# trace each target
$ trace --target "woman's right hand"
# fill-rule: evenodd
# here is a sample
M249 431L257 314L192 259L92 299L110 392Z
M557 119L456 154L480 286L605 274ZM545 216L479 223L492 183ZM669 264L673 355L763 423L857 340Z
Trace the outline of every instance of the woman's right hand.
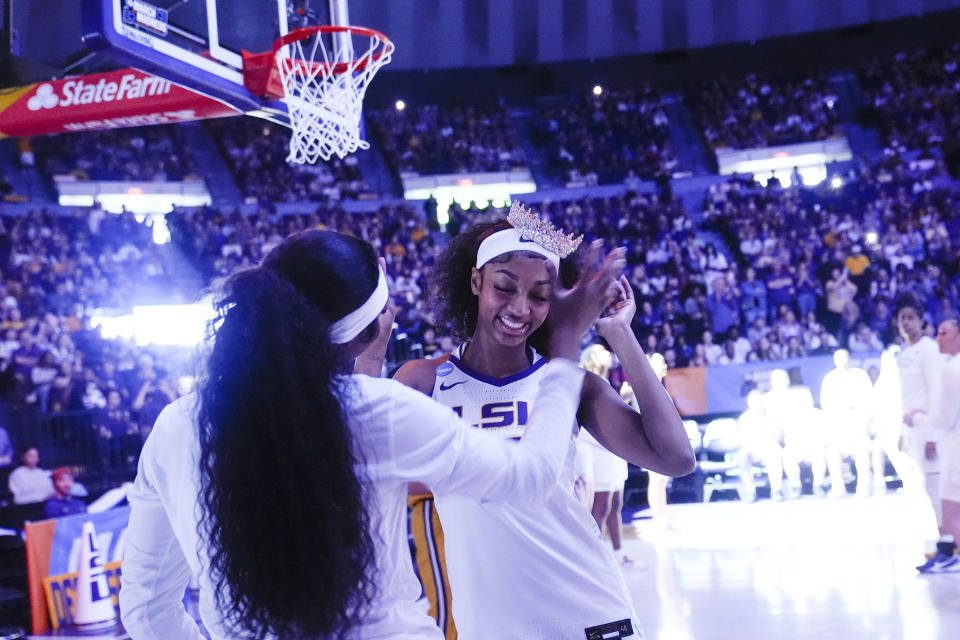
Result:
M599 240L593 242L586 250L583 270L577 283L571 289L564 289L559 285L555 288L547 321L550 334L550 353L552 357L564 357L575 361L579 355L579 340L601 314L621 293L617 278L626 266L625 249L619 248L610 251L601 262L603 243Z

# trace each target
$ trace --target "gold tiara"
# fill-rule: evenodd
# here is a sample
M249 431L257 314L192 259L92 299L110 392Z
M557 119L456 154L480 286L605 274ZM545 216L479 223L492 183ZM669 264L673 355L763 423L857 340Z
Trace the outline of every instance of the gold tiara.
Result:
M507 221L520 232L522 238L534 242L545 249L558 255L561 259L565 258L579 247L583 239L583 235L574 238L573 234L564 235L562 231L556 228L549 222L543 219L519 202L514 202L507 217Z

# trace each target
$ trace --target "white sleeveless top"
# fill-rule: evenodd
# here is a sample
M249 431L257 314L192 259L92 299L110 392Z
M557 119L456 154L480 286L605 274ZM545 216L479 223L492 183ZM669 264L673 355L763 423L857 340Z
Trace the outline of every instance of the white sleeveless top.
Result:
M584 640L587 628L629 620L634 635L596 635L605 638L643 638L628 589L612 551L604 542L594 520L573 495L575 443L572 439L564 468L556 488L543 501L522 507L506 502L493 502L434 493L444 532L445 553L453 597L453 615L460 640L489 640L493 638L513 638L555 640ZM461 415L466 423L479 428L492 437L520 438L529 417L546 361L530 349L532 366L520 373L499 380L472 371L460 361L465 345L461 345L437 371L432 397Z

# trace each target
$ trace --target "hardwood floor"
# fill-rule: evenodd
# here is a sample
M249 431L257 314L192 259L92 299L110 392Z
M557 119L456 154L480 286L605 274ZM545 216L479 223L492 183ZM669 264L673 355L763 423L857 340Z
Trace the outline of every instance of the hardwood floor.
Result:
M637 561L624 572L649 640L808 640L812 638L831 640L960 640L960 573L920 576L914 567L922 562L925 540L936 537L922 504L898 493L874 497L832 499L809 496L785 502L685 504L668 506L669 527L641 518L626 528L625 550Z

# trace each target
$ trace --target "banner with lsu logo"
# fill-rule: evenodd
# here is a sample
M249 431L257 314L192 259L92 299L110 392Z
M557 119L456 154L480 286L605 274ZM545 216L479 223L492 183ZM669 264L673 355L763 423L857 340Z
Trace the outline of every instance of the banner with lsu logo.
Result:
M124 545L124 537L130 514L130 507L119 507L99 513L81 514L26 524L25 528L32 629L32 633L42 633L57 627L70 624L75 606L76 578L79 565L83 522L93 522L99 549L103 552L111 594L115 597L119 589L120 569Z
M128 68L119 70L44 82L5 90L0 97L0 136L16 136L25 137L41 134L110 129L190 121L199 119L239 115L239 111L219 101L172 83L166 79L137 70Z

